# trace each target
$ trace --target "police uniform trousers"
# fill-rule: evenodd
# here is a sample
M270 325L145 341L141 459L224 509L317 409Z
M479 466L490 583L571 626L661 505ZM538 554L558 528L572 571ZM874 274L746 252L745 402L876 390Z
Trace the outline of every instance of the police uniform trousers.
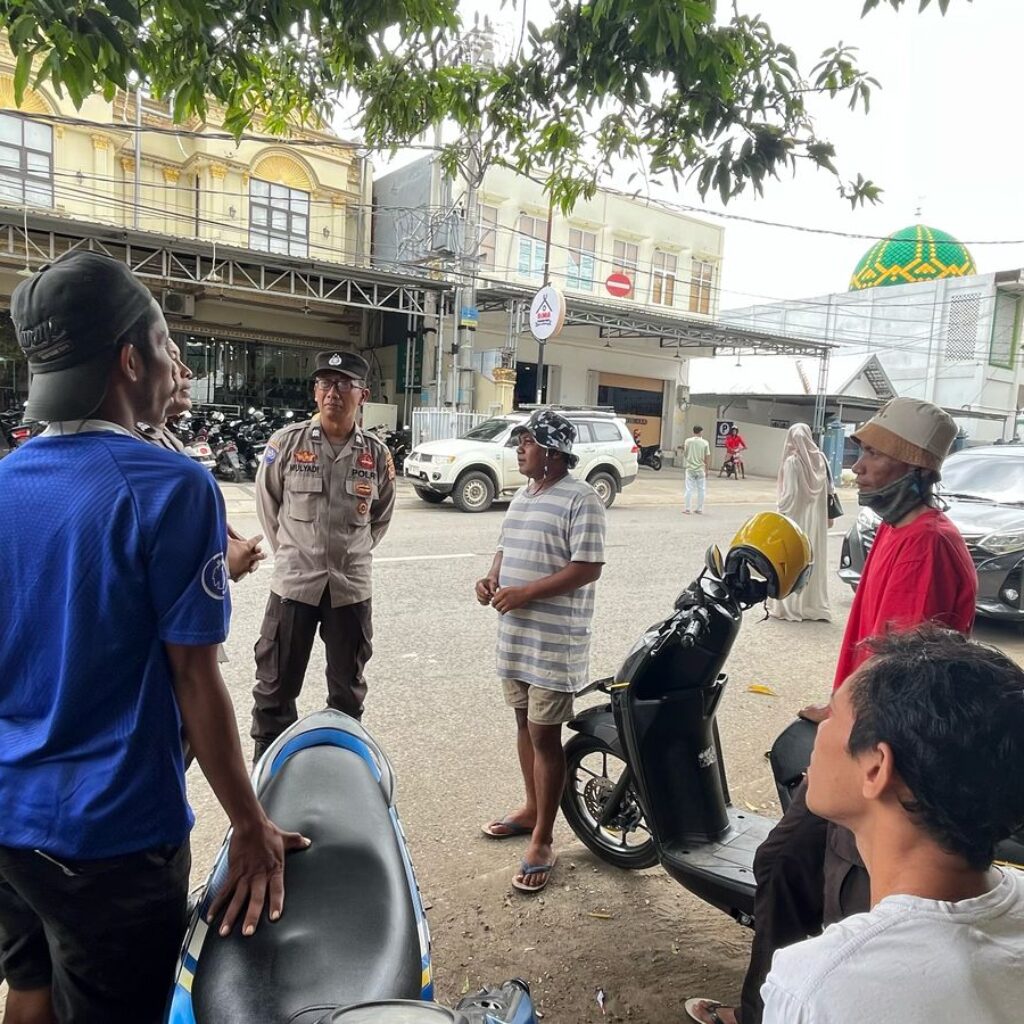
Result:
M371 600L338 607L331 607L329 587L325 587L319 605L312 605L270 594L258 640L255 646L256 678L251 734L257 745L257 755L297 719L296 701L301 691L317 627L326 649L327 706L360 719L367 690L364 669L372 654Z
M741 1024L760 1024L764 1010L760 990L768 974L775 951L821 933L824 926L870 908L869 879L850 832L815 815L806 805L806 780L800 784L786 813L755 853L754 873L757 886L755 898L755 929L749 966L744 982L739 1016Z

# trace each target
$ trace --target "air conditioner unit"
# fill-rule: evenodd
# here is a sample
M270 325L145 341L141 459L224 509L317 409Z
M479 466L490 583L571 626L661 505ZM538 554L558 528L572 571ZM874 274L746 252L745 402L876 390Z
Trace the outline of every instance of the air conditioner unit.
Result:
M162 294L161 303L163 311L167 314L183 318L192 318L195 314L195 296L184 292L169 290L165 290Z

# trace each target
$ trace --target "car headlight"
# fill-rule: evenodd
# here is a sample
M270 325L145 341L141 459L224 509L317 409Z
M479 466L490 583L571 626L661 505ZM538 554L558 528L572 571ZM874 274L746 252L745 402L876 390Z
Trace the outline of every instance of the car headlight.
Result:
M981 539L978 546L995 555L1002 555L1024 549L1024 530L1011 530L991 533Z
M450 464L455 462L457 457L455 456L444 456L434 455L431 461L435 464Z
M859 512L856 521L859 531L872 533L876 531L882 520L875 511L867 507L863 507Z

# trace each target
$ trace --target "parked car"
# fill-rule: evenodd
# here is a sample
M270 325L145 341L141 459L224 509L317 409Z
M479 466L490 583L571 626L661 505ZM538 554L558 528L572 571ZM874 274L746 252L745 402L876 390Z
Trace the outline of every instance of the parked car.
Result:
M1024 624L1024 446L1009 445L975 447L954 454L944 463L939 493L948 506L948 515L963 537L976 567L979 581L977 614L990 618ZM838 575L856 591L867 554L873 542L880 520L874 512L864 507L844 539Z
M497 499L510 497L527 481L517 468L516 443L511 438L512 428L525 422L530 414L523 412L491 418L472 429L461 438L420 443L405 458L404 475L413 482L418 496L427 503L439 504L450 496L458 509L464 512L484 512ZM638 472L638 449L624 420L612 412L576 409L559 409L576 426L577 438L572 449L580 458L571 475L592 484L606 507L610 507L621 489L635 480Z

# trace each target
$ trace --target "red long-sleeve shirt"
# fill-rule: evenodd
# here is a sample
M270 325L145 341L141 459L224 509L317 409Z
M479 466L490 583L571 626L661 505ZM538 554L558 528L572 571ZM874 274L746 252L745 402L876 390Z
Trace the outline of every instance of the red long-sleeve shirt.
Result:
M977 592L977 575L968 550L958 530L941 511L929 510L905 526L897 528L882 523L865 564L849 616L839 656L834 684L836 690L872 652L858 645L867 638L885 633L887 629L905 630L932 621L968 634L973 625Z

